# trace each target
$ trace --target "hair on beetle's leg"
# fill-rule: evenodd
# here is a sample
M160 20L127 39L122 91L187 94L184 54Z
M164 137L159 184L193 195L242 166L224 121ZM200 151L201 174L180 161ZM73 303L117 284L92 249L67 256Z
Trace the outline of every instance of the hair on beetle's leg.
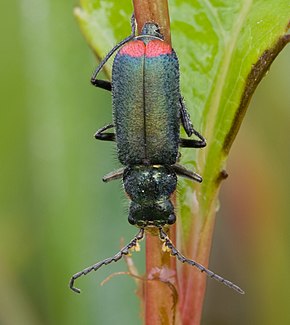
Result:
M74 292L79 293L81 292L80 289L76 288L74 285L75 280L84 275L86 275L92 271L96 271L101 267L104 265L108 265L112 262L116 262L121 259L124 255L128 255L132 249L137 248L139 244L138 242L144 237L144 230L145 229L141 228L135 237L124 247L116 254L112 257L99 262L73 275L69 283L69 286Z
M109 124L101 128L95 133L94 137L99 140L108 141L115 141L115 133L105 133L103 132L109 129L114 127L114 124Z
M202 265L194 261L183 256L173 244L167 235L163 230L162 228L159 228L159 235L160 239L164 242L164 249L170 252L172 256L174 256L180 261L183 263L186 263L197 268L202 272L204 272L207 276L216 280L220 282L241 294L245 293L242 289L233 283L227 280L206 268Z

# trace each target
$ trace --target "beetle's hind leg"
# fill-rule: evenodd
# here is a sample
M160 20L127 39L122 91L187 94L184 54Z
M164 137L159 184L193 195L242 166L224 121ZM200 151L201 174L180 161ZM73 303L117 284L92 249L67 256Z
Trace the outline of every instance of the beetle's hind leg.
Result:
M125 44L134 39L136 32L136 28L134 12L131 17L131 35L127 37L112 48L102 61L100 63L94 72L91 78L91 82L94 86L110 91L112 90L111 82L97 79L97 75L98 75L100 71L113 54L121 47Z
M91 79L91 84L95 86L96 87L107 90L107 91L111 91L112 87L111 82L104 80L95 79Z

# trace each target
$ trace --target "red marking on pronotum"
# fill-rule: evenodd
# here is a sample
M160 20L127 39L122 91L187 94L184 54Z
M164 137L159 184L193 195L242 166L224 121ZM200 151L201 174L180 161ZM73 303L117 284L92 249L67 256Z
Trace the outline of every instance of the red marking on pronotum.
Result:
M119 53L122 55L128 55L132 57L139 57L144 56L145 52L145 43L144 45L143 41L137 40L129 42L127 45L126 45L122 47Z

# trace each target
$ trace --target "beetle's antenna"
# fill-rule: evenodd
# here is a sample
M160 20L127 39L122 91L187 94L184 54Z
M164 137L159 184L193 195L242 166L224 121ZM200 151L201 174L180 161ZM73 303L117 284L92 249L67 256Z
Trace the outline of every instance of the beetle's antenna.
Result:
M206 273L207 276L216 280L233 289L237 291L238 293L243 294L245 293L242 289L233 283L227 280L206 268L202 265L194 261L183 256L173 244L167 235L163 230L162 228L159 228L159 234L160 238L164 243L165 249L169 250L172 256L174 256L178 258L182 263L186 263L197 268L202 272Z
M105 64L114 53L115 52L121 47L125 44L130 41L135 37L136 31L135 17L134 12L131 17L131 35L127 37L112 48L102 61L100 63L94 72L91 78L91 82L94 86L97 75Z
M71 281L70 279L69 287L75 292L79 293L81 292L79 288L74 287L74 284L75 280L84 275L86 275L92 271L96 271L101 267L104 265L108 265L112 262L116 262L121 259L124 255L128 255L132 249L134 249L138 250L139 241L144 238L144 230L145 229L141 228L135 237L124 247L115 255L112 257L99 262L89 267L88 267L72 276Z

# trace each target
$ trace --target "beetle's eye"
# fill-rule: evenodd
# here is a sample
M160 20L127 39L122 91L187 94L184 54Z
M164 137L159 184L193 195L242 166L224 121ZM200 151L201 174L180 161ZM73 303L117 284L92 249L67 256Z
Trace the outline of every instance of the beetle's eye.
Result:
M173 224L176 222L176 218L175 214L170 214L168 218L168 224L172 225Z

